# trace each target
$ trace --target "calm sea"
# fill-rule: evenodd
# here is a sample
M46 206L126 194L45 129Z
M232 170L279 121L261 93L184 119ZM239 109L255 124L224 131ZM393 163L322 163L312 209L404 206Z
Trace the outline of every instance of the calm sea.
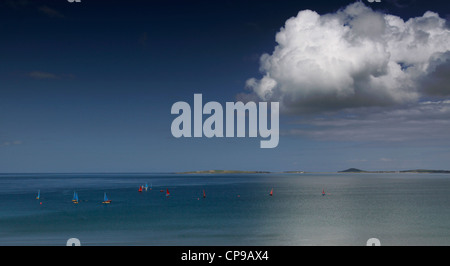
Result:
M382 245L450 245L450 175L430 174L258 174L206 175L144 174L2 174L0 178L0 245L65 245L68 238L78 238L82 245L229 245L233 246L254 245L294 246L301 245L349 245L364 246L369 238L378 238ZM138 193L138 187L147 183L153 189ZM110 205L101 204L105 192L112 201ZM78 194L80 202L74 205L71 200L75 190ZM41 193L41 200L35 200L39 189ZM171 192L168 198L165 194L166 188ZM328 195L322 197L323 188ZM273 197L268 195L273 187ZM202 197L204 189L207 198Z

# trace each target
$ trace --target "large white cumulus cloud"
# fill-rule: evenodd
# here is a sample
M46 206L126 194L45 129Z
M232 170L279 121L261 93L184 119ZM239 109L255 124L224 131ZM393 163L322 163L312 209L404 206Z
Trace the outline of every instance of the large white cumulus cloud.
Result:
M359 1L335 13L322 15L310 10L300 11L298 15L287 20L284 27L276 34L277 45L272 54L263 54L260 59L262 78L252 78L247 81L247 88L251 90L251 94L240 94L242 98L254 98L261 100L279 101L285 112L307 112L323 110L335 110L358 107L383 106L415 102L424 94L431 93L442 95L450 95L450 88L445 84L435 84L429 77L446 75L440 72L450 68L441 66L450 64L450 32L446 25L446 20L439 17L437 13L427 12L421 17L412 18L406 21L399 17L374 11ZM428 90L430 83L433 88Z

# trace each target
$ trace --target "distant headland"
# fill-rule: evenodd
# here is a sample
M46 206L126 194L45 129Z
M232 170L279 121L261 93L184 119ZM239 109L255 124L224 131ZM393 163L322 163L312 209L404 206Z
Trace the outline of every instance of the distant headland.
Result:
M438 170L420 169L412 170L392 171L368 171L355 168L351 168L346 170L340 171L337 173L439 173L450 174L450 171L448 170Z

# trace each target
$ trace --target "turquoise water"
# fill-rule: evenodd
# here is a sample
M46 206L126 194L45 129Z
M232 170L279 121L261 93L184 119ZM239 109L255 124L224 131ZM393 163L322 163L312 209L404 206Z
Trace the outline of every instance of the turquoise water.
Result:
M78 238L82 245L245 245L350 245L363 246L369 238L378 238L382 245L450 245L450 176L435 174L295 174L201 175L149 174L14 174L0 176L0 245L65 245L68 238ZM151 191L139 193L138 187L146 183L154 185ZM109 205L101 204L104 191L113 202ZM71 202L75 190L81 202L76 205ZM160 190L170 190L168 199ZM41 190L41 200L35 200L38 190ZM202 198L202 190L206 190L207 198ZM321 196L322 188L327 192L327 196ZM274 195L270 198L269 193L273 187Z

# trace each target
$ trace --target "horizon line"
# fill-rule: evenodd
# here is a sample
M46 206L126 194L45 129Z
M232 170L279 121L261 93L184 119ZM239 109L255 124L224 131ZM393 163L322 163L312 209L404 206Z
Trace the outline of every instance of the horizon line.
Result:
M266 174L287 173L285 174L294 173L300 173L304 174L313 173L384 173L391 173L420 172L450 172L450 170L422 169L395 170L361 170L356 168L348 168L350 169L335 171L315 171L293 170L276 171L254 170L221 170L217 169L203 170L177 171L170 171L166 172L162 171L148 172L111 172L105 171L91 172L85 171L87 172L0 172L0 175L6 175L15 174L19 175L24 174L24 175L39 174L60 174L64 175L79 174L221 174L219 171L225 171L222 174L232 174L232 172L236 172L236 174L242 173L243 174ZM354 169L357 171L347 171L352 169Z

